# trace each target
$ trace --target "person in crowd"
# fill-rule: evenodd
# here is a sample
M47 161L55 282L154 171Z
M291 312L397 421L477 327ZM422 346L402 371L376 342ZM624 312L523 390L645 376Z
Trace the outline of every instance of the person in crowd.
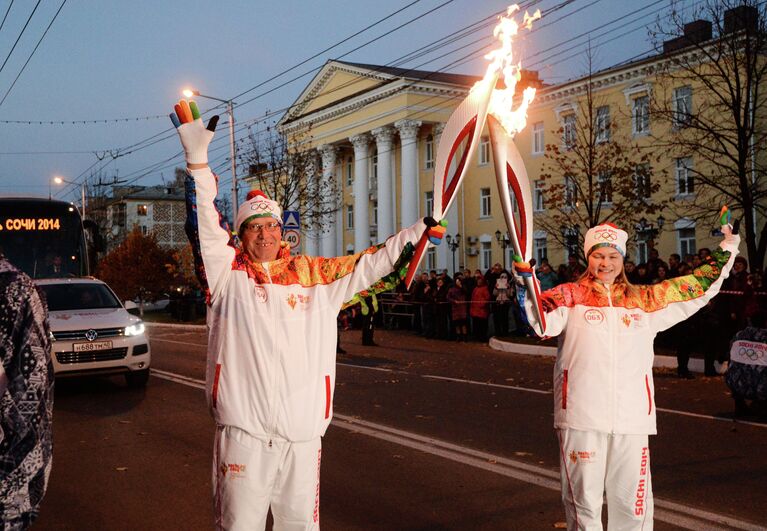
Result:
M557 268L556 272L558 277L557 285L562 283L569 282L569 275L568 270L566 264L560 264Z
M462 280L464 289L466 293L468 298L470 298L472 292L475 286L475 278L473 274L470 269L465 269Z
M476 285L472 292L470 310L474 337L476 341L483 342L487 340L487 329L491 303L492 298L486 282L484 276L480 274L475 276Z
M716 295L728 274L738 250L737 222L734 228L723 224L724 239L706 265L692 274L649 286L634 286L628 282L622 267L627 248L628 234L611 223L590 228L585 235L584 252L589 267L578 281L561 285L542 293L539 306L543 315L540 321L529 297L525 298L526 315L539 336L560 336L554 371L554 422L560 447L561 488L568 529L601 529L603 500L606 492L609 529L638 530L652 528L654 506L650 468L649 435L656 433L652 367L654 358L653 341L656 334L695 313ZM514 264L517 275L533 276L530 264Z
M319 490L321 439L332 419L336 356L336 315L343 306L393 288L404 275L416 244L426 232L433 243L439 243L446 227L428 217L388 238L385 243L338 258L291 256L289 243L282 241L282 208L261 191L251 191L235 213L236 240L232 239L214 204L218 181L208 165L208 147L215 131L217 116L205 128L196 105L182 100L171 115L185 153L188 176L186 180L187 216L186 231L192 245L197 276L207 295L208 352L205 395L216 426L213 471L214 512L216 529L264 529L270 509L276 529L319 529Z
M669 256L668 265L668 277L672 278L676 277L680 275L679 271L679 267L681 262L681 258L679 254L673 253Z
M763 406L767 404L767 314L762 309L751 315L750 323L743 329L737 332L730 343L729 356L729 365L724 377L724 381L731 391L735 404L735 411L738 416L749 412L749 406L759 402Z
M467 294L463 286L463 278L457 276L452 287L448 291L447 299L450 304L451 316L454 336L456 341L466 341L468 338L468 328L467 324L468 306Z
M697 254L702 262L704 262L710 258L711 254L711 250L708 248L703 247L699 249Z
M448 339L450 328L450 318L451 308L448 299L448 293L450 286L446 281L444 276L440 276L437 281L437 288L435 292L435 302L436 306L435 313L436 317L435 336L438 339Z
M643 285L647 285L652 283L649 273L648 267L646 263L641 263L636 266L633 279L629 279L632 284Z
M545 262L538 267L536 271L536 275L541 285L541 289L545 291L554 287L559 283L559 278L557 274L553 271L549 263Z
M649 255L647 263L649 277L653 283L657 278L657 271L660 266L666 267L666 271L668 271L667 265L660 259L659 252L656 248L652 247L649 250L648 255Z
M500 263L496 263L485 273L485 280L489 290L492 293L495 288L495 284L501 273L503 269Z
M494 299L493 314L493 320L495 335L501 337L507 336L509 332L509 313L514 295L513 287L510 281L508 272L502 270L499 277L495 282L495 288L491 291Z
M420 318L421 330L422 335L426 337L433 337L434 333L434 326L433 303L435 290L432 289L428 273L423 272L415 286L413 294L413 300L416 304Z
M678 275L676 276L682 276L690 274L693 270L689 263L685 261L679 263L678 270Z
M54 374L51 356L51 337L46 304L30 278L11 264L4 256L0 253L0 363L0 467L0 528L10 530L25 530L37 519L40 504L46 491L52 464L52 424L54 389Z
M624 272L627 277L632 284L635 277L636 265L633 261L629 260L625 260L624 265Z
M663 282L669 278L667 267L664 263L661 262L656 265L655 276L652 281L653 284L657 284Z
M362 331L361 336L361 342L363 346L379 346L374 342L375 322L375 315L378 310L378 301L374 294L364 298L361 303L362 323L361 326ZM362 306L364 302L364 309Z
M563 282L572 282L578 279L584 272L584 268L582 264L578 261L578 257L574 253L570 253L567 260L566 278Z

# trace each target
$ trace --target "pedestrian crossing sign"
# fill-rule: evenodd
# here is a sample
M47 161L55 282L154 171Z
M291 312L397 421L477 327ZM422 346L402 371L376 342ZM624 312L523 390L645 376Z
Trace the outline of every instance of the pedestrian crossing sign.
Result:
M300 219L298 211L283 211L283 228L288 229L300 229Z

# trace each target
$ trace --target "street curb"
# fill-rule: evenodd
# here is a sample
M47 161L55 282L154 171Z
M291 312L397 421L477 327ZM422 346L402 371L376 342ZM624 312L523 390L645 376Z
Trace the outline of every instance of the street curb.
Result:
M203 330L207 330L207 325L180 324L170 323L156 323L144 321L145 326L150 327L161 328L180 329Z
M554 357L557 353L557 348L552 346L535 345L505 341L499 339L495 337L491 337L489 341L489 346L495 350L505 352L529 355L548 356ZM653 366L660 368L671 368L675 369L677 366L677 357L661 355L655 355ZM691 372L704 373L704 361L701 359L689 359L688 367Z

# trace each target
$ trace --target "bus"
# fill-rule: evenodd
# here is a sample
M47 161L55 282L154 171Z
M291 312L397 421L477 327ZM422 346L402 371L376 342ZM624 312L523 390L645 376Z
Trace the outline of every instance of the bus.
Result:
M32 278L81 277L90 275L90 271L85 233L80 213L76 206L68 202L39 198L6 198L0 198L0 251L12 264L26 273Z

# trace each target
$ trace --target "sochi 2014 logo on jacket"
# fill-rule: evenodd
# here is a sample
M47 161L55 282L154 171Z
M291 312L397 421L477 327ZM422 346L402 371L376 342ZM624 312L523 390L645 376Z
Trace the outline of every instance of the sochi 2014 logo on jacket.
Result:
M263 303L267 302L268 296L266 291L264 287L260 285L255 285L255 296L257 301L261 303Z
M593 309L586 310L584 314L584 320L588 323L592 325L599 325L603 323L605 319L605 315L598 309L591 308Z

